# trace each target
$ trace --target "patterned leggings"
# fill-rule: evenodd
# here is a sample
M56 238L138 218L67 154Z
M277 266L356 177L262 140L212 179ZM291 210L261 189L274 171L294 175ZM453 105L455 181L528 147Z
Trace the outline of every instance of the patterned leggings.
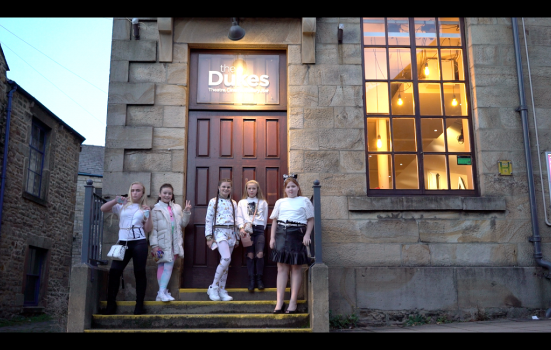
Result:
M158 265L157 276L157 280L159 285L159 289L160 291L164 291L166 289L171 276L176 258L176 255L174 259L172 262L159 263Z
M230 265L231 259L231 255L233 251L233 247L230 247L226 240L218 242L218 250L221 256L220 263L217 268L212 285L220 288L225 289L226 282L228 274L228 269Z

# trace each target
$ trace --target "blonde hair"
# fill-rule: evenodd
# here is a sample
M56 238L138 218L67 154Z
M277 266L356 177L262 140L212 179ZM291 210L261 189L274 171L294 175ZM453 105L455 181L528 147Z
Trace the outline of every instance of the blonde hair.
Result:
M243 194L242 199L244 199L248 198L248 191L247 189L249 184L255 184L257 189L257 192L256 197L260 200L265 200L265 198L262 191L259 183L255 180L250 180L245 183L245 186Z
M286 192L285 189L289 182L293 182L299 189L297 195L298 196L302 196L302 194L299 183L298 182L295 178L289 177L284 181L284 191L283 198L287 198L288 197Z
M127 203L123 206L123 209L132 204L136 204L133 201L131 193L132 193L132 186L136 184L138 184L142 186L142 195L137 204L139 204L140 210L142 206L146 204L146 194L145 196L146 189L142 182L136 181L131 184L128 191L128 199Z

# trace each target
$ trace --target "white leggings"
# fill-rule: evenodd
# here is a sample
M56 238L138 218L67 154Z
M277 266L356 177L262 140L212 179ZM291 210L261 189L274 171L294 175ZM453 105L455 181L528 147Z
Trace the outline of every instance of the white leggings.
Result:
M212 285L220 288L225 289L226 282L228 274L228 269L230 265L231 259L231 255L233 251L233 247L234 246L230 247L227 241L223 240L224 241L217 242L218 246L218 250L221 256L220 262L217 268Z

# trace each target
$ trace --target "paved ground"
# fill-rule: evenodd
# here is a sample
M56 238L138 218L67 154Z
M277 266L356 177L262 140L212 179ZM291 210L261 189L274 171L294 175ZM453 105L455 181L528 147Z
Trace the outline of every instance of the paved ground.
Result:
M399 326L387 327L366 327L347 330L335 331L346 333L425 333L493 333L497 332L504 333L551 332L551 319L542 319L538 320L526 319L502 319L498 320L473 322L462 322L442 324L430 324L411 327L403 327Z
M18 325L0 327L0 333L55 333L60 331L60 329L56 322L52 320L48 321L38 322L31 322L23 324L16 324Z

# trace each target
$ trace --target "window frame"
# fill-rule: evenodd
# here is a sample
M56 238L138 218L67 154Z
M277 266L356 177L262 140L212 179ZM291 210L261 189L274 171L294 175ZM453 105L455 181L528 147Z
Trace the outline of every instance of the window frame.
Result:
M31 195L42 199L42 183L44 178L43 174L46 158L46 152L48 137L48 132L47 128L37 121L33 119L31 126L31 135L29 145L29 163L27 169L25 188L25 192ZM40 165L40 172L38 173L31 169L32 159L33 152L38 154L41 162ZM42 145L42 151L33 146L34 133L37 129L42 132L38 136L42 136ZM29 187L30 175L31 171L34 175L39 177L38 192L34 192L34 184L31 183L32 189ZM31 189L32 191L28 191Z
M420 17L407 17L409 24L409 45L390 45L388 41L388 17L383 17L385 45L365 45L364 40L364 19L373 17L361 17L360 25L361 35L361 54L363 90L363 106L365 146L366 186L368 196L390 197L395 196L419 196L434 195L457 196L479 196L479 187L476 163L473 126L472 106L465 37L465 27L463 17L458 17L460 29L461 46L441 46L439 25L440 17L434 17L435 23L436 44L432 46L417 46L415 35L415 19ZM448 142L445 142L445 152L427 152L423 150L421 130L421 120L431 118L441 118L444 124L448 119L467 119L469 124L469 132L470 152L452 152L448 150ZM402 151L396 152L393 146L392 151L369 153L368 118L389 118L389 134L393 136L393 118L413 118L415 123L415 134L417 142L417 150L408 152ZM467 102L467 116L447 116L444 110L441 115L420 115L419 88L419 83L440 83L441 100L441 106L444 107L444 83L454 83L465 84L465 98ZM387 78L383 80L371 79L366 79L366 73L365 48L376 48L386 50L387 66L389 65L389 49L409 49L411 56L411 79L394 80L389 76L387 67ZM442 50L462 49L462 57L464 80L444 80L441 74L438 80L422 80L418 79L417 60L417 49L431 49L438 50L439 69L442 73ZM370 170L369 158L370 154L385 155L391 155L393 189L370 189ZM450 189L450 166L449 157L456 155L470 155L472 160L472 181L474 189L468 190ZM396 155L416 155L418 167L418 189L396 189L396 181L394 160ZM424 155L441 155L445 157L448 189L444 190L430 190L425 188ZM391 86L392 82L412 83L414 103L414 115L392 115ZM366 84L370 82L387 83L389 110L388 114L367 114ZM444 140L447 141L447 128L443 127Z
M46 249L34 246L28 246L26 259L25 264L23 290L23 306L38 306L41 300L41 296L43 295L42 290L44 285L47 267L48 257L48 249ZM27 301L26 296L27 288L29 288L29 275L36 278L33 283L34 292L33 301ZM29 265L33 263L32 255L35 250L38 261L38 274L30 274L29 271L30 266Z

